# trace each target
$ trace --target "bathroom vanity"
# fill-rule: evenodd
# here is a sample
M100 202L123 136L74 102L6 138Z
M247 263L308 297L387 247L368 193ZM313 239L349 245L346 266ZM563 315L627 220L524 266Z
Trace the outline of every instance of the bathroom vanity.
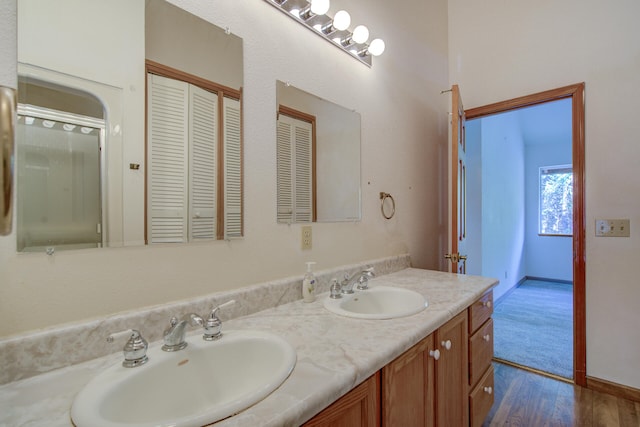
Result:
M493 403L493 369L490 364L493 353L493 324L490 318L492 310L492 291L489 290L473 304L377 372L361 384L306 423L305 427L329 425L368 426L481 426Z
M491 288L498 282L494 279L407 268L379 276L369 281L370 286L393 286L418 292L427 299L428 307L415 315L385 320L358 319L335 315L322 305L329 292L321 293L313 304L297 300L223 322L223 331L242 330L266 331L282 337L296 349L297 361L293 371L280 387L261 401L236 415L212 424L216 426L272 426L321 425L341 419L349 425L375 426L380 425L479 425L492 404L493 373L490 362L493 348L491 314ZM94 377L108 367L121 362L123 355L119 352L21 380L13 381L0 387L0 425L32 425L71 426L69 410L76 394ZM333 272L324 277L320 273L320 282L328 284ZM251 292L262 292L261 286L251 287ZM201 334L200 330L191 330L189 335ZM244 302L235 295L239 306ZM162 343L151 342L152 347Z

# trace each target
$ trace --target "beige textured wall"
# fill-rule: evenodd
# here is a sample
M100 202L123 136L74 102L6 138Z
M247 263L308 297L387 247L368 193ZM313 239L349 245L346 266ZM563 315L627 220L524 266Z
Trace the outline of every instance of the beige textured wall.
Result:
M68 322L74 322L288 276L304 274L304 261L315 260L319 270L363 260L410 252L415 267L437 268L442 252L438 242L446 225L438 210L446 181L443 174L447 129L446 98L438 93L448 87L447 62L447 6L444 0L425 2L414 0L400 10L391 2L359 0L334 0L332 10L349 9L355 23L367 23L373 35L386 39L387 51L369 69L262 1L219 0L212 2L177 0L172 2L244 38L245 238L238 241L152 247L130 247L60 252L51 257L41 254L15 254L15 236L0 238L0 337ZM276 224L276 196L275 137L276 83L279 79L362 113L362 222L313 224L313 250L300 250L300 227ZM393 220L384 220L379 212L379 191L391 192L398 208ZM9 37L0 44L0 60L12 66L15 61L14 41ZM140 177L131 177L122 186L140 188ZM141 154L123 150L127 163ZM140 214L137 208L123 213L125 220Z
M586 223L587 375L640 388L640 328L640 312L637 308L640 297L636 268L640 245L640 234L636 232L640 219L640 178L638 172L640 122L637 118L640 102L640 30L636 17L640 16L640 3L634 0L623 0L607 3L596 0L576 0L531 2L491 0L480 2L449 0L449 80L460 85L466 109L580 82L586 83ZM631 238L595 238L595 218L627 218L631 220Z

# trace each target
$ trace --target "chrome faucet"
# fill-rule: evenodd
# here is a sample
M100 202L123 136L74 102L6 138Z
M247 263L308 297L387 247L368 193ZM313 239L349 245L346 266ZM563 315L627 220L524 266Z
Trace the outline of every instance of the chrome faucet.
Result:
M350 277L347 273L341 284L341 292L344 294L350 294L354 293L353 287L357 282L357 290L364 290L368 289L368 279L375 277L374 267L371 267L355 273Z
M205 320L200 316L194 313L186 314L180 321L177 317L172 317L170 321L170 326L163 332L164 344L161 349L168 352L178 351L185 348L187 346L187 342L185 341L186 329L187 325L196 326L204 326Z

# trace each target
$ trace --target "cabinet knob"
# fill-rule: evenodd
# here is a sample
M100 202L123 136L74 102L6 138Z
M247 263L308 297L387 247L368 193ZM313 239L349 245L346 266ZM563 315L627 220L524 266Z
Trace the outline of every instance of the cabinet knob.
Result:
M441 344L446 350L450 350L452 345L451 340L445 340L447 341L442 341Z
M491 301L489 300L487 301L482 302L482 306L485 307L490 308L491 306Z
M487 394L491 395L493 391L492 387L488 386L490 387L484 387L483 389Z
M437 348L436 350L430 350L429 352L429 356L433 357L435 360L439 360L440 356L440 352Z
M491 337L490 338L490 334L487 334L483 336L483 339L487 342L489 342Z

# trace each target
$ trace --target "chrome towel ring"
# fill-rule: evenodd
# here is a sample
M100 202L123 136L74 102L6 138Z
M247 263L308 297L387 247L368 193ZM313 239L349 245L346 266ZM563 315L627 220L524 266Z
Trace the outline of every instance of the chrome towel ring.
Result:
M389 219L390 219L394 216L395 212L395 202L391 194L383 192L380 192L381 208L381 212L384 218ZM385 201L387 198L390 199L391 203L391 213L387 215L385 208Z

